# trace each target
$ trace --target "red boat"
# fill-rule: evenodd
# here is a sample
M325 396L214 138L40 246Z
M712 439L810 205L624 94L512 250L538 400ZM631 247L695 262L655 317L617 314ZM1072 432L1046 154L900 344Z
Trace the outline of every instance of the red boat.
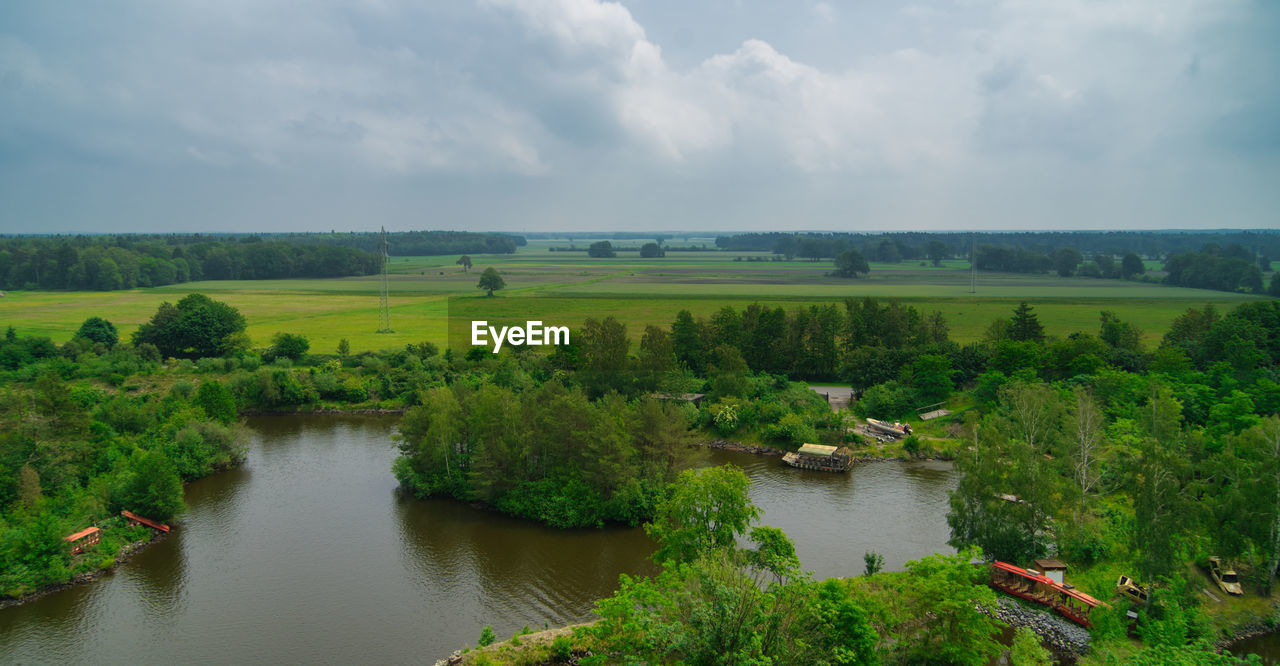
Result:
M990 585L995 588L1025 599L1048 606L1066 618L1086 627L1091 627L1089 616L1093 609L1106 604L1066 584L1059 583L1035 570L1024 569L1004 562L997 561L992 564Z

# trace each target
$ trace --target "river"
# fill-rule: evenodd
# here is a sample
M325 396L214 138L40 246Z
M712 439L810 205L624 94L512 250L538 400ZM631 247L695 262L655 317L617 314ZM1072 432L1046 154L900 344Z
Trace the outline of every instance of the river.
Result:
M647 559L654 546L640 528L558 531L447 500L418 501L399 493L389 469L396 452L390 438L396 418L306 415L249 417L249 449L245 465L187 485L188 511L169 535L95 583L72 587L0 613L0 654L6 662L172 663L317 662L427 663L474 641L487 623L504 639L525 625L538 629L590 619L593 600L612 593L619 573L648 574L656 569ZM775 458L704 449L695 464L734 464L744 468L753 481L752 498L765 511L761 522L782 528L794 539L804 568L820 578L861 574L865 550L881 552L887 569L899 569L907 560L947 550L946 499L957 481L948 463L865 463L844 476L791 469Z

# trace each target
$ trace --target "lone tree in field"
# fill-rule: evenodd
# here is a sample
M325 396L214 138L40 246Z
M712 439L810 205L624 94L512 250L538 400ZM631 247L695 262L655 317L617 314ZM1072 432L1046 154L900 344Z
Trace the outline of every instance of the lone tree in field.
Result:
M661 257L665 254L658 243L645 243L640 250L640 258L654 258Z
M505 288L505 281L494 268L490 267L483 272L478 284L478 288L486 289L490 297L494 296L494 291Z
M611 258L616 256L616 253L612 246L611 242L606 240L593 243L589 246L588 255L594 258Z
M456 262L457 265L461 265L466 273L472 266L472 259L467 255L462 255Z
M856 278L860 273L865 274L869 273L869 266L862 254L858 251L853 249L848 249L836 256L834 262L835 268L834 275L838 277L851 278Z

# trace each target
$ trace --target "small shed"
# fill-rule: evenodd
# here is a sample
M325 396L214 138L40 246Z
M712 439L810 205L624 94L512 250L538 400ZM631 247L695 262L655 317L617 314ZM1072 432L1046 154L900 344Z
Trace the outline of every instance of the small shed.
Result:
M1045 577L1049 578L1059 584L1064 584L1065 573L1068 567L1065 563L1055 559L1038 559L1033 562L1035 570Z
M70 544L72 554L78 554L98 543L101 536L101 530L96 527L92 526L85 529L64 537L64 541Z

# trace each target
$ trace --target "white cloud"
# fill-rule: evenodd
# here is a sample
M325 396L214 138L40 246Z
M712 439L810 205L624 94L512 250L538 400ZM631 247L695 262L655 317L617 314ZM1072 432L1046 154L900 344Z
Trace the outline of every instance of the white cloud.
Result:
M409 194L371 197L393 209L420 210L428 187L463 211L504 205L536 220L603 219L661 187L680 188L691 219L713 219L732 200L741 216L793 215L810 227L845 222L854 208L872 225L937 219L960 207L976 217L1019 220L1062 192L1118 187L1132 210L1151 208L1143 190L1176 193L1164 206L1183 216L1192 196L1215 200L1201 178L1231 185L1232 199L1259 211L1279 201L1252 184L1276 173L1274 77L1265 65L1276 59L1265 12L1247 1L1141 0L1134 2L996 0L920 1L904 7L890 3L683 3L676 0L475 0L469 3L321 0L300 11L290 4L231 0L217 4L85 7L79 22L68 22L57 3L23 5L0 23L0 177L34 173L30 164L102 165L127 183L134 169L192 178L184 191L200 192L206 175L288 185L301 192L323 180L405 183ZM24 196L30 209L55 198L0 185L0 195ZM473 213L481 224L497 217Z
M620 5L589 0L567 0L559 3L501 2L524 19L530 30L568 50L588 43L601 57L588 66L614 75L587 77L599 84L596 93L609 100L619 124L638 142L659 156L676 161L727 149L811 171L869 168L878 165L896 169L939 160L956 151L962 129L956 119L972 118L973 95L943 78L955 72L944 61L914 50L903 50L876 60L871 68L828 73L785 56L765 41L748 38L735 52L711 56L692 69L676 72L664 61L660 48L644 38L645 32Z

